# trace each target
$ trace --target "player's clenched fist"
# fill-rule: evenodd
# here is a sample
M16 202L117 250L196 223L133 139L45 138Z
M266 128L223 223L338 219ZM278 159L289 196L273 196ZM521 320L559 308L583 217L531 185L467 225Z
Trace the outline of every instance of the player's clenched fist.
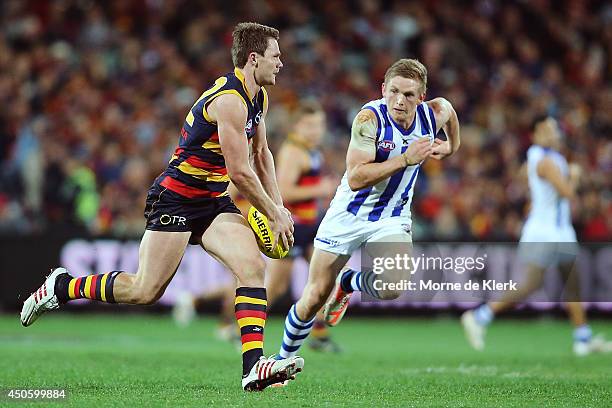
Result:
M421 162L430 155L433 151L431 144L430 138L422 138L417 141L411 143L407 149L402 155L404 158L406 166L409 166L417 164Z

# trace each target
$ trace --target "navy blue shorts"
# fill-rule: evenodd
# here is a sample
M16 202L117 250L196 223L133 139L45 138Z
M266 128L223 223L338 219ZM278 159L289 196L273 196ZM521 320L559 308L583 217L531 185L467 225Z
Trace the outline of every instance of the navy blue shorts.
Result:
M309 249L312 245L317 232L320 220L313 224L294 224L294 244L290 251L288 255L289 258L305 257Z
M218 215L224 213L232 213L241 214L229 196L214 198L199 199L195 200L184 197L158 184L157 179L147 193L144 215L146 219L146 229L154 231L181 232L192 232L189 243L195 245L200 245L202 235Z

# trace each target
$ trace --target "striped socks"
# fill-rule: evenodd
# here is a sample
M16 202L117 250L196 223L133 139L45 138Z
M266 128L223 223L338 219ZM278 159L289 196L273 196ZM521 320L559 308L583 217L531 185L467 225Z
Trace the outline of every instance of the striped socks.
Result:
M478 307L474 311L474 318L478 324L482 326L486 326L490 324L495 317L493 312L489 306L485 303Z
M113 295L113 285L116 278L123 271L111 271L113 272L103 274L91 275L77 278L73 278L67 274L61 274L56 283L55 292L60 303L65 303L71 300L85 298L110 303L115 303Z
M587 343L591 341L592 337L592 331L589 325L588 324L584 324L575 328L573 333L574 341L577 342L583 342Z
M285 321L285 326L282 344L278 355L282 358L288 358L296 355L298 350L306 338L312 330L315 318L313 318L307 322L302 321L296 314L296 305L294 304L290 310Z
M378 292L374 288L374 281L377 275L372 272L359 272L349 269L342 273L340 283L342 290L348 293L356 291L361 291L374 298L380 299Z
M266 314L267 300L265 288L241 287L236 289L235 308L235 314L241 334L243 365L243 376L248 375L251 369L263 354L264 330L266 319Z

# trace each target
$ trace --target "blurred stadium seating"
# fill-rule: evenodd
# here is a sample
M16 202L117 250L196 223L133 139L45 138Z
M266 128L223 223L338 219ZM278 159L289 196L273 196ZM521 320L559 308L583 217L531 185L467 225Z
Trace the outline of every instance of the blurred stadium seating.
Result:
M586 178L574 206L574 220L580 240L605 241L612 237L612 205L610 198L612 159L612 86L612 6L603 2L564 2L563 13L550 12L551 1L515 2L475 1L468 6L451 1L422 2L276 1L231 2L142 0L138 1L18 1L4 1L0 6L0 100L4 108L0 112L0 231L5 234L29 234L60 227L118 236L136 237L143 231L144 194L154 177L162 170L176 142L186 111L206 85L231 68L229 52L232 26L238 21L254 19L280 28L284 64L278 84L270 89L272 109L267 123L273 146L277 146L288 129L288 113L301 96L319 97L328 113L329 135L326 150L331 172L342 173L351 117L364 102L379 96L379 85L387 66L398 57L419 57L429 69L428 98L443 95L454 103L462 123L463 143L462 153L446 162L428 164L415 195L416 239L516 240L527 205L526 186L519 178L519 168L529 143L529 124L534 116L547 111L560 119L567 139L569 159L584 166Z

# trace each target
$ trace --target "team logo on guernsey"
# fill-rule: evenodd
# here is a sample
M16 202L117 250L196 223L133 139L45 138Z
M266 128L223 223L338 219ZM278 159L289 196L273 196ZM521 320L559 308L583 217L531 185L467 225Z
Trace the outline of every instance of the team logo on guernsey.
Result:
M251 132L252 128L252 119L249 119L249 120L246 125L245 128L245 133L249 134Z
M395 143L391 140L383 140L378 143L378 146L381 150L386 151L391 151L396 147Z

